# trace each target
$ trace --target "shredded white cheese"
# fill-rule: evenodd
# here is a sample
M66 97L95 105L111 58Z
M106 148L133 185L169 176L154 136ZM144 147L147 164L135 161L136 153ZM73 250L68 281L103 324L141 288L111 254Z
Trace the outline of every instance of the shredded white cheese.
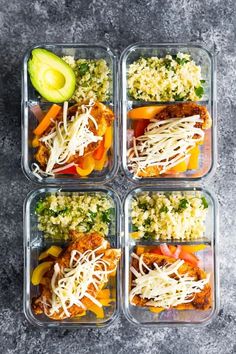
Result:
M54 266L54 272L51 281L51 286L52 296L50 309L47 309L47 314L49 317L60 312L63 318L70 317L69 309L74 305L86 309L81 300L86 297L99 307L103 306L91 293L89 289L92 285L97 290L99 289L99 285L108 281L108 275L114 271L114 269L108 270L109 262L103 259L104 253L96 254L99 250L104 249L104 243L101 246L94 250L89 250L84 253L83 254L76 250L72 250L68 269L64 268L57 263Z
M175 306L193 301L195 294L201 292L206 284L209 282L210 275L208 273L205 279L197 280L190 276L186 273L182 274L178 273L179 268L184 264L184 260L178 260L172 264L168 264L162 267L160 267L154 262L155 269L150 269L143 261L143 255L141 255L139 259L139 272L131 266L131 272L135 275L136 279L134 280L132 285L134 286L130 293L130 301L134 306L133 299L135 295L137 295L144 299L149 299L146 303L147 306L160 307L167 309Z
M198 114L190 117L178 118L172 118L165 120L160 120L152 119L143 135L133 139L133 147L128 150L129 166L136 176L138 175L139 171L144 171L146 167L153 166L158 166L160 169L160 174L162 174L190 156L188 151L204 138L204 131L200 128L195 127L196 123L200 123L203 121Z
M91 114L92 104L82 106L82 113L76 112L75 116L68 119L67 109L68 111L68 102L64 102L63 113L63 121L55 121L55 126L47 133L49 134L42 136L39 140L44 143L49 150L49 154L50 153L45 172L47 174L51 174L55 165L62 165L69 161L70 158L76 154L79 156L83 156L86 148L89 144L99 142L103 137L95 135L90 129L89 124L91 120L96 130L98 127L97 122Z

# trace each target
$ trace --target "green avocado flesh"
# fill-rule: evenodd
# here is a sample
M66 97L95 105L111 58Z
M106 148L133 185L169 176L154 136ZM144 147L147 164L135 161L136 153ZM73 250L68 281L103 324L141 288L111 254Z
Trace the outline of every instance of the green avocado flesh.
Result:
M31 57L28 62L28 70L32 84L42 97L51 102L58 103L66 101L70 99L74 92L75 88L76 80L74 72L69 65L56 55L45 49L37 48L31 51Z

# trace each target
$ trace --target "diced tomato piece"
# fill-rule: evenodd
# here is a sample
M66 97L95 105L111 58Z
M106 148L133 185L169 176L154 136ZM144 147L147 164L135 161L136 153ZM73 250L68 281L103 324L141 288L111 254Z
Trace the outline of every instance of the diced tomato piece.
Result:
M136 138L144 134L144 132L147 126L149 125L150 121L146 119L142 119L134 121L134 137L136 137Z

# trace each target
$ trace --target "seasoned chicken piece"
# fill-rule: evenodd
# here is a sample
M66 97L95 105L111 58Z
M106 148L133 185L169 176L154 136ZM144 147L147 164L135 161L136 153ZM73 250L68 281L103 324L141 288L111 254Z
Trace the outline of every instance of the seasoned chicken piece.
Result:
M211 288L210 284L206 284L201 292L195 294L194 299L190 303L186 303L173 307L176 309L182 310L191 309L208 310L211 306ZM143 253L143 260L146 265L151 269L155 269L153 264L156 263L159 267L163 267L168 264L172 264L176 262L176 259L162 255L158 255L153 253ZM206 278L206 274L202 269L198 267L194 267L189 264L185 262L178 270L178 274L187 274L195 280L200 280ZM151 305L147 305L150 299L140 297L138 294L133 297L132 303L137 306L147 307ZM139 272L139 262L136 258L132 258L132 266ZM132 273L132 281L135 277ZM173 277L177 277L174 275L173 273ZM148 270L145 271L148 273Z
M107 271L111 271L109 277L115 274L121 253L120 249L111 249L108 241L106 241L99 233L84 234L73 231L72 234L72 242L60 255L54 262L51 268L44 277L45 284L40 284L40 290L41 294L37 299L33 299L32 303L32 307L36 315L44 312L47 316L49 310L52 297L52 292L51 283L54 272L54 265L57 263L61 269L70 267L71 253L76 250L83 254L87 251L99 248L96 252L96 256L102 254L101 260L106 263ZM87 293L96 298L99 292L107 283L101 282L96 286L92 283L88 285ZM74 304L68 308L70 315L69 317L74 317L83 313L85 309ZM63 311L62 306L58 311L49 316L51 319L60 320L67 317ZM85 296L80 300L85 307L85 308L91 306L91 300ZM101 264L97 266L103 271L103 265Z
M178 118L187 117L195 115L200 115L200 116L203 121L203 123L197 123L195 126L204 130L210 128L211 126L211 118L207 109L205 106L198 105L197 103L191 102L187 102L185 103L181 103L172 105L168 105L157 114L156 113L155 119L160 120L164 120L172 118Z
M49 152L47 148L43 143L39 142L39 146L37 151L35 155L36 162L37 160L42 167L46 166L48 160L49 154Z
M100 102L96 101L91 109L91 114L97 123L97 128L95 125L90 119L89 124L89 129L95 134L93 135L102 136L105 134L107 127L111 126L111 124L114 119L114 114L112 110ZM41 142L37 152L35 155L36 160L39 162L42 167L46 167L49 156L49 149L43 144ZM67 114L68 118L71 118L77 114L75 113L82 114L82 104L75 104L69 108ZM92 142L85 148L84 152L84 156L91 153L96 150L100 142L100 141L96 142ZM83 158L77 154L70 157L67 162L68 163L74 162L80 164ZM54 124L53 122L44 134L47 135L51 130ZM63 116L62 113L57 116L57 121L63 120ZM60 165L56 165L55 168L60 167Z

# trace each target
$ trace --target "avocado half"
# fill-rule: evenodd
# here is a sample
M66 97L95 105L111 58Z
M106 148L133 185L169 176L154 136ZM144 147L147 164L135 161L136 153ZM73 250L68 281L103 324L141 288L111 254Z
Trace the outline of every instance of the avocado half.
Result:
M48 101L58 103L66 101L70 99L74 92L76 83L76 79L75 74L71 67L59 57L53 53L45 49L40 48L32 49L31 56L28 62L28 70L32 84L34 87L40 94L43 97Z

